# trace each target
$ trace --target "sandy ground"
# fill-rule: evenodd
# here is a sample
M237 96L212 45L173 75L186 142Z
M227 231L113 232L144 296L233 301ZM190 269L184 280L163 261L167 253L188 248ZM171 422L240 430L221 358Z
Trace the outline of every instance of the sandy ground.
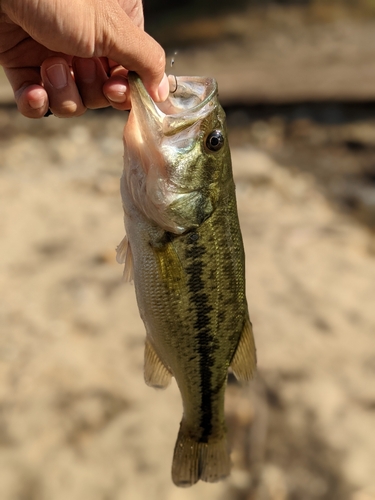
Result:
M93 113L76 120L64 121L52 117L39 122L27 121L9 109L0 113L0 361L0 500L139 500L242 499L273 500L370 500L375 498L375 315L374 311L375 275L373 240L368 232L351 220L333 211L309 174L287 171L262 151L245 145L232 148L241 223L246 251L248 299L258 347L259 369L257 380L248 387L229 386L227 401L234 466L231 478L217 485L200 484L185 491L173 486L170 477L171 457L181 415L180 395L174 383L167 391L155 391L144 385L142 372L144 328L138 315L133 286L121 282L122 269L115 261L115 248L124 235L119 187L123 149L121 138L126 115L119 113Z

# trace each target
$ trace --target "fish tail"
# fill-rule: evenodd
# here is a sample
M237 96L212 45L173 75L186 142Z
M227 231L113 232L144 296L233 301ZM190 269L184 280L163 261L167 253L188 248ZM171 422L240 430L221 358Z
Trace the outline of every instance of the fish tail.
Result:
M175 447L172 468L172 478L175 485L181 487L188 487L193 485L199 480L210 482L216 482L224 478L230 474L231 463L225 434L220 438L209 438L207 442L201 442L193 438L187 433L182 421Z

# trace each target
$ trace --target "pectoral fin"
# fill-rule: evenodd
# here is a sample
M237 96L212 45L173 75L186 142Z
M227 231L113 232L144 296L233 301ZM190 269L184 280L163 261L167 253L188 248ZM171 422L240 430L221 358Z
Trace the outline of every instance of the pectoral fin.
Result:
M158 266L160 279L168 288L177 291L181 289L184 276L183 270L180 259L172 242L170 241L158 247L154 245L153 250Z
M231 365L234 374L239 381L248 381L252 379L256 369L256 351L252 328L252 326L249 317L247 316L237 349L232 360Z
M145 346L144 361L144 376L146 384L153 387L158 388L164 389L170 384L172 376L171 372L168 369L157 354L147 338L146 340Z
M134 279L133 262L132 251L126 234L123 239L118 246L116 250L117 252L116 259L119 264L125 264L124 268L123 277L124 281L129 282Z

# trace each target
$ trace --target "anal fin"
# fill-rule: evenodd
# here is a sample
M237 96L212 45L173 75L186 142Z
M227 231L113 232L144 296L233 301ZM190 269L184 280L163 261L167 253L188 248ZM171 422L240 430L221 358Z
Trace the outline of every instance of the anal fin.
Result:
M164 389L170 384L172 376L171 372L168 369L155 351L148 339L146 339L144 357L144 375L145 383L151 387Z
M133 262L133 258L130 244L126 235L125 235L123 239L118 246L116 250L116 259L119 264L125 264L123 274L123 278L125 282L131 282L134 278Z
M247 316L239 342L235 353L231 363L231 368L238 381L248 381L252 379L256 370L256 351L252 327L249 317Z

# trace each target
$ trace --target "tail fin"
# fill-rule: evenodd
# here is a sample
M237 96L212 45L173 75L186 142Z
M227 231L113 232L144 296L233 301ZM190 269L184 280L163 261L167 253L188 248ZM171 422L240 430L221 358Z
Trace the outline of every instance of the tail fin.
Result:
M230 474L231 463L225 434L221 439L212 439L207 442L198 442L185 433L183 427L181 426L175 447L172 468L172 478L175 485L181 487L188 487L193 485L200 479L207 482L216 482L224 478Z

